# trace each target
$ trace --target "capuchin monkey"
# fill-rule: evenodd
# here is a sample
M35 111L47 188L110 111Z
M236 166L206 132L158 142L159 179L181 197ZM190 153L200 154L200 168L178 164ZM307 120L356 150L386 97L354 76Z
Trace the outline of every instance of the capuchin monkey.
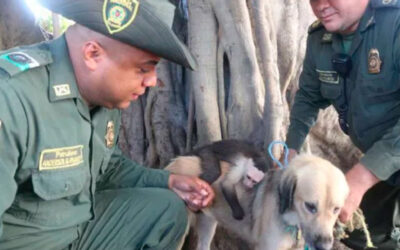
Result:
M236 191L238 185L247 189L251 189L262 180L269 166L265 154L259 151L255 146L248 142L240 140L229 139L215 142L209 145L203 146L175 159L166 169L173 168L174 161L177 165L179 160L185 160L181 157L196 157L200 159L196 162L200 168L198 176L202 179L211 184L221 177L222 179L220 183L223 196L231 208L233 217L238 220L242 220L245 215L242 206L240 205ZM222 171L222 166L225 162L229 166L226 171Z

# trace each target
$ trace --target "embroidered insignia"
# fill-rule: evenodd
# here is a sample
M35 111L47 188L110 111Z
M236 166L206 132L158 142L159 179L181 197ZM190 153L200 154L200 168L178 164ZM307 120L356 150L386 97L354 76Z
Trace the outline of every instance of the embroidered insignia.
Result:
M311 24L311 28L313 29L317 28L320 24L321 23L318 19L317 21L315 21Z
M20 69L22 71L24 71L28 69L36 67L40 65L36 60L27 54L23 52L10 52L12 53L5 54L0 56L0 58L5 60L9 62Z
M39 163L39 171L48 170L54 170L58 169L74 167L82 163L83 163L83 145L78 145L78 146L49 149L43 150L41 153Z
M308 33L311 33L315 31L321 27L322 27L322 23L318 20L315 21L310 25L308 29Z
M327 42L332 42L332 33L325 33L322 37L322 42L329 43Z
M319 76L320 77L318 77L321 82L323 82L331 84L339 84L339 76L337 72L335 71L328 71L316 70Z
M139 2L136 0L104 0L103 11L103 20L110 34L122 31L126 28L135 20L139 6Z
M372 16L367 22L365 26L367 28L371 26L371 25L375 23L375 16Z
M368 72L371 74L376 74L380 73L382 61L381 61L378 49L374 48L373 48L369 51L368 60Z
M56 95L58 97L69 95L71 94L70 87L68 84L62 84L60 85L56 85L53 87Z
M109 148L113 147L114 143L115 136L114 127L114 122L112 121L108 121L106 131L105 139L106 147Z

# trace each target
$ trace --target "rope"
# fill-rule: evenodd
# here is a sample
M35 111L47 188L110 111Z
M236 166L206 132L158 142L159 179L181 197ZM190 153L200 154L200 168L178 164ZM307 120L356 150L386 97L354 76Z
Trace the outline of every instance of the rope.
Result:
M291 234L291 237L296 240L295 247L298 248L299 246L300 241L302 238L302 233L298 226L294 225L289 225L284 222L286 224L285 228L285 232ZM306 244L304 250L311 250Z
M353 214L352 219L345 224L338 222L338 224L336 228L335 229L334 235L336 239L340 240L348 237L348 236L345 231L351 232L355 230L355 229L360 230L362 230L364 234L366 239L366 243L365 247L368 248L376 248L373 243L371 237L368 227L365 221L365 218L361 209L357 209Z
M187 0L181 0L179 4L179 6L183 14L184 19L187 20L188 20L189 17L188 4Z
M268 147L268 153L272 160L278 165L280 169L283 169L287 167L288 165L288 161L289 149L285 142L281 141L274 141L270 143ZM280 159L276 159L272 152L272 149L275 144L279 144L283 146L284 150L284 165L278 160Z

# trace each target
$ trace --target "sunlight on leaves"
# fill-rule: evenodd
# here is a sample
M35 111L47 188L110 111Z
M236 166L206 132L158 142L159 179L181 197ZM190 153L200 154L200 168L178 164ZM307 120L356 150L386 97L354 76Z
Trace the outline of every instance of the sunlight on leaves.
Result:
M36 21L41 27L44 30L50 34L53 34L53 20L51 11L48 10L39 5L36 0L25 0L26 3L31 10L35 17ZM74 22L61 16L60 17L60 28L61 32L64 32L68 27L74 23Z

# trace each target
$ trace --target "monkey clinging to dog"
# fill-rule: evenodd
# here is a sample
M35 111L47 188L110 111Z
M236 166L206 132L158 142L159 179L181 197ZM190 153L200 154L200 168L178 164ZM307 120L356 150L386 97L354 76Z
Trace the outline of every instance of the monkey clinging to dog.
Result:
M334 225L349 193L349 189L344 174L330 162L314 155L300 154L292 159L286 169L269 169L262 180L251 190L247 191L240 187L242 182L237 183L237 197L245 212L245 217L241 220L232 219L228 202L224 199L220 184L225 180L224 176L236 171L235 167L226 166L225 162L221 163L222 176L212 184L216 195L212 205L195 214L191 213L189 217L190 222L198 236L197 250L210 250L211 243L214 236L217 225L221 226L244 240L255 250L276 250L303 249L305 243L310 249L331 250L333 243L333 233ZM202 173L200 158L196 156L179 157L166 169L173 173L199 177Z
M245 189L251 189L263 179L265 173L269 167L266 156L250 143L245 141L232 139L219 141L213 143L199 148L175 159L166 168L171 170L181 164L196 164L199 172L199 177L210 184L214 183L219 177L223 178L221 182L221 189L224 197L231 209L233 217L238 220L244 219L244 211L239 202L236 191L238 185ZM227 170L223 170L223 166L229 166Z

